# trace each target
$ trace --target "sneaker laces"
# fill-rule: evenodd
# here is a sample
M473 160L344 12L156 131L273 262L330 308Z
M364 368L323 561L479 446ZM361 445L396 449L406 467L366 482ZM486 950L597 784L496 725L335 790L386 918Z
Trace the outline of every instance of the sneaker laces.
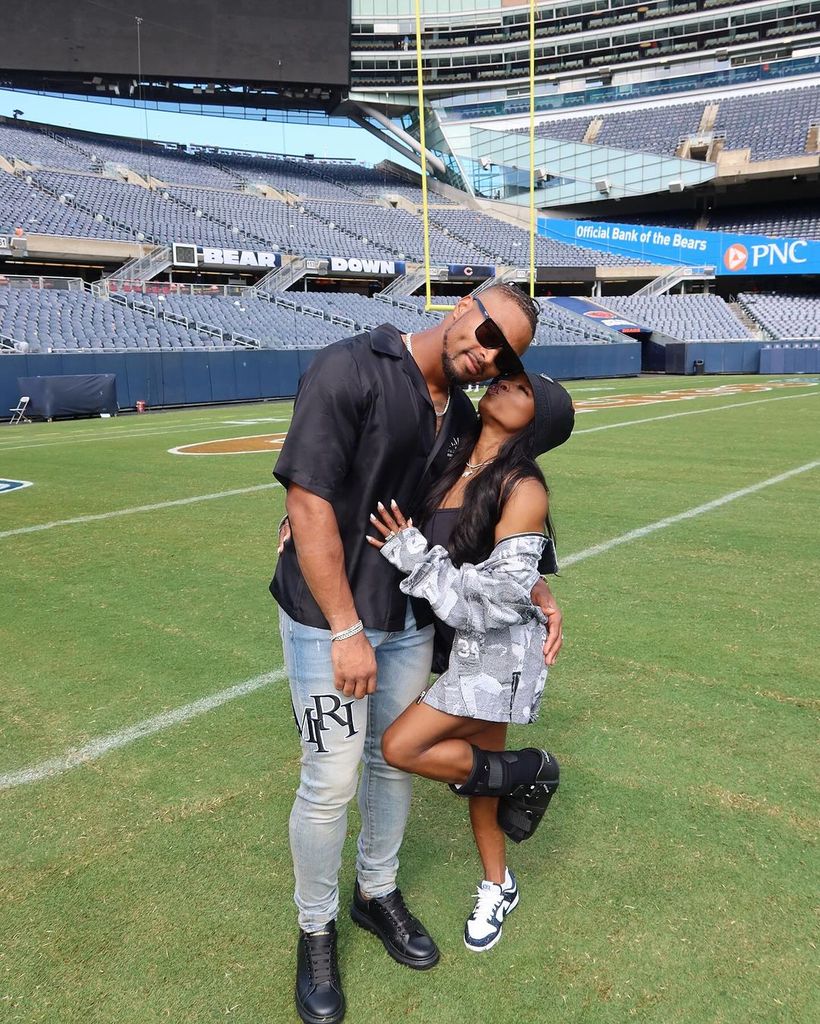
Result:
M333 982L333 943L330 931L306 934L305 939L307 947L311 976L314 983L319 985Z
M479 886L474 896L477 902L470 918L477 920L483 919L488 920L493 917L504 902L505 898L501 886L493 883L492 888Z

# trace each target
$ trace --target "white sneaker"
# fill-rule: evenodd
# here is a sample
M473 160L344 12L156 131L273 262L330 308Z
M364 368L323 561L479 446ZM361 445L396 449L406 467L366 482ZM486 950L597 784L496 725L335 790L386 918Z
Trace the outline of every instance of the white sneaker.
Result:
M506 915L516 907L519 901L519 893L514 876L507 869L503 886L486 880L481 882L476 893L476 906L465 924L464 939L466 947L472 951L483 952L493 947L501 937L503 921Z
M505 897L507 904L505 908L505 916L509 915L511 911L515 909L519 902L519 891L514 873L507 868L505 870L505 880L502 886L502 891Z

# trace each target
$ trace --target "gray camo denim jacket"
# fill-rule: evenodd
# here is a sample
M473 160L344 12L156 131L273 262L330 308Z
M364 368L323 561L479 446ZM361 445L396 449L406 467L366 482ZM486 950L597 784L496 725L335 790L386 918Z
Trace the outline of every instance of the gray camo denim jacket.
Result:
M465 708L469 717L524 723L535 720L546 677L543 649L546 619L540 609L532 604L530 592L539 578L539 563L551 539L539 534L520 534L500 541L485 561L474 565L466 562L456 569L446 549L438 545L429 550L427 540L417 528L408 528L399 532L382 546L381 554L408 577L399 584L403 593L427 601L438 618L454 628L456 632L447 670L437 681L436 689L451 682L453 693L469 694L474 706ZM464 707L453 708L451 714L465 714Z

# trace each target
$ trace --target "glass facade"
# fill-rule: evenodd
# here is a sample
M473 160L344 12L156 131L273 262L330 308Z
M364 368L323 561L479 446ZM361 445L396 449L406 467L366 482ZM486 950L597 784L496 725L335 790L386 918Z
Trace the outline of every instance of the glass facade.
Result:
M545 208L667 192L672 182L688 188L713 179L717 171L713 164L647 153L637 153L614 148L539 138L535 141L536 204ZM450 181L481 197L529 204L530 146L528 133L491 130L461 122L432 127L429 113L425 126L428 138L428 146L445 160L460 179Z

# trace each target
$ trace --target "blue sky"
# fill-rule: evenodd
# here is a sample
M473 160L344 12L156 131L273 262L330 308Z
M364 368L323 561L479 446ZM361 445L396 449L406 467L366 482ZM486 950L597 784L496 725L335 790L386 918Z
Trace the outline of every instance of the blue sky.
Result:
M300 155L311 152L317 157L346 157L373 164L387 158L406 164L400 155L364 130L354 126L349 128L329 125L301 125L274 121L262 122L234 118L182 114L79 100L66 100L0 89L0 114L11 116L14 108L22 110L24 119L74 129L179 143L192 143Z

